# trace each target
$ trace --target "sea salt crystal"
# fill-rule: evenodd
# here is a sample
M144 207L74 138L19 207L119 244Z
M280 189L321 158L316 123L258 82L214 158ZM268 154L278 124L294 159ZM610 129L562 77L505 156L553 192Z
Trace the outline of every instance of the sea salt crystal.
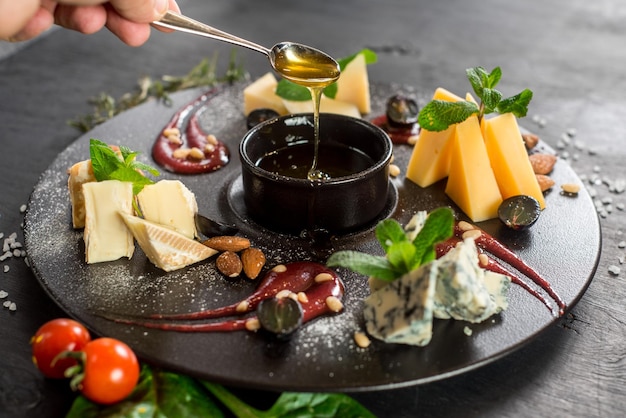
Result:
M7 297L8 295L8 293L6 291L2 290L0 290L0 299L3 299Z
M621 270L619 266L615 265L610 265L608 268L608 272L613 275L616 276L620 274Z
M618 248L626 248L626 241L620 241L618 244Z
M473 332L472 329L467 326L465 326L463 332L464 330L465 335L470 336L471 336Z
M26 211L27 207L27 205L26 204L22 204L20 207L20 213L24 213Z
M3 268L4 273L5 273L9 272L10 268L8 265L4 265Z

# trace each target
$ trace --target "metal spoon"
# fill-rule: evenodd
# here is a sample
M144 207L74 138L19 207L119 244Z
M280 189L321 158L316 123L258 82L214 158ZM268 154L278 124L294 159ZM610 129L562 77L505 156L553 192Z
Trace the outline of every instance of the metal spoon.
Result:
M159 21L151 22L154 25L220 40L251 49L266 55L269 59L271 66L285 78L297 84L309 87L322 87L330 84L339 78L340 72L339 64L330 56L319 50L302 44L290 42L281 42L269 49L257 44L222 31L169 10Z

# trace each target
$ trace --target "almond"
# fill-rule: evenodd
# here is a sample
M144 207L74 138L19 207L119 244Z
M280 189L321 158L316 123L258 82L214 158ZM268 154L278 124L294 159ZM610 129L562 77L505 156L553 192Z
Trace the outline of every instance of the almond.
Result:
M529 159L531 163L534 173L537 174L547 175L551 172L556 162L557 158L555 155L549 154L536 153L529 156Z
M230 251L225 251L217 257L216 262L216 266L219 271L226 276L232 278L238 277L242 270L242 262L238 255L234 252Z
M526 149L530 150L534 148L537 144L539 140L539 138L537 135L528 133L529 134L522 134L522 138L526 147Z
M251 247L244 250L241 254L241 262L242 260L244 274L250 279L254 279L258 276L266 262L266 257L260 249Z
M555 182L549 177L545 175L540 174L536 174L536 177L539 185L542 192L544 192L550 189L554 186Z
M249 239L243 237L235 236L215 236L217 237L212 237L204 241L203 244L209 247L219 251L225 251L238 252L245 249L250 247L250 243Z

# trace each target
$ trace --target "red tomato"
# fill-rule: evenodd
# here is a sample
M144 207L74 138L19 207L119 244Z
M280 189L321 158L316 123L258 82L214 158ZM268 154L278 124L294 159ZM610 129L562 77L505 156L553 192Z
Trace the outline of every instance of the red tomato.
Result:
M41 326L31 339L33 361L38 368L46 377L53 378L63 378L66 369L77 364L77 360L70 358L60 358L53 364L53 360L61 353L65 351L80 351L91 339L89 332L83 325L76 321L70 319L60 318L49 321Z
M82 350L86 356L83 370L84 376L78 387L82 394L93 402L104 404L112 404L120 401L127 397L134 389L138 381L140 373L139 363L133 351L124 342L111 338L98 338L88 343Z

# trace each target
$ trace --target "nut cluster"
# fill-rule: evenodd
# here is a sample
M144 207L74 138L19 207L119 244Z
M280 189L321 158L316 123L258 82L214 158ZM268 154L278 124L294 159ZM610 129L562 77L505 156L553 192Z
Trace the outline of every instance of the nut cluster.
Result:
M256 279L260 273L266 261L266 257L260 249L252 247L249 239L238 236L216 236L205 240L202 244L221 252L216 261L216 267L221 273L230 278L238 277L242 271L250 279Z

